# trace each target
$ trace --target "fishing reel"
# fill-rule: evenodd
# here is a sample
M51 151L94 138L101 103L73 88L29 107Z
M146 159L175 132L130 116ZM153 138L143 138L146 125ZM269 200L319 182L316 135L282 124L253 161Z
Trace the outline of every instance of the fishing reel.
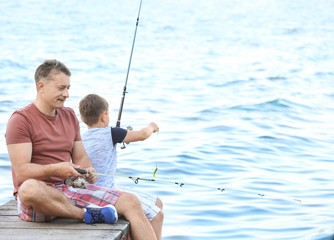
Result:
M125 143L126 144L128 145L130 143L126 142L123 142L123 147L122 145L121 149L125 149L126 147ZM129 127L128 125L126 129L129 131L132 131L133 129L133 127L129 125Z
M64 184L70 186L74 188L79 188L86 189L86 184L84 179L79 177L71 177L69 178L68 178L64 180Z

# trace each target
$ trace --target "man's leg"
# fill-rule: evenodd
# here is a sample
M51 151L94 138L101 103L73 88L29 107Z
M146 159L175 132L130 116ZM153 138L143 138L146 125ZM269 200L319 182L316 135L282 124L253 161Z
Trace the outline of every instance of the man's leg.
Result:
M158 206L161 210L152 220L151 222L150 222L154 230L156 236L158 240L160 240L162 236L162 228L164 216L163 209L163 205L162 201L158 198L156 202L156 206Z
M26 181L20 186L19 193L20 200L25 206L33 208L37 212L41 214L61 217L72 218L83 220L84 218L84 210L72 205L62 192L40 181L31 179ZM156 237L152 227L142 209L141 204L137 197L128 193L123 193L118 199L115 205L118 213L126 218L131 223L131 235L133 240L156 240Z
M21 201L25 206L33 208L37 212L41 214L69 218L74 218L82 220L84 219L84 210L73 205L69 201L64 195L61 191L52 187L41 181L31 179L26 181L20 186L19 191L19 196Z
M157 239L155 235L154 231L143 210L140 202L136 196L132 194L128 193L123 193L118 199L115 205L118 213L123 216L130 222L131 234L132 239L137 240L155 240Z
M133 194L138 197L139 201L140 201L145 214L152 226L155 233L157 239L160 240L161 238L162 232L162 228L164 216L163 210L163 204L161 200L157 197L153 195L141 191L135 190L132 188L121 187L120 189L125 192ZM156 206L151 206L154 204Z

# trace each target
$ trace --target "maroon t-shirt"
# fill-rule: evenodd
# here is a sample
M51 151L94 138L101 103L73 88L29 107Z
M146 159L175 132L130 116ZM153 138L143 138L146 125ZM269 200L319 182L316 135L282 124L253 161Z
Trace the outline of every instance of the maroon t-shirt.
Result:
M56 110L56 116L49 116L44 114L38 110L34 103L33 103L23 108L14 112L8 121L6 133L6 144L32 143L32 152L31 163L44 165L62 162L67 162L71 161L71 157L74 144L75 141L81 141L79 122L74 112L71 108L64 107ZM17 179L13 170L12 172L15 196L20 184ZM64 180L56 176L49 179L47 183L57 184L61 184Z

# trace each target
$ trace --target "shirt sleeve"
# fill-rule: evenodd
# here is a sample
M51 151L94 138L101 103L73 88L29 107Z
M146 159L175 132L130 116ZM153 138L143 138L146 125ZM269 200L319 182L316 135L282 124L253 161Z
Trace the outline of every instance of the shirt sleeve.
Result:
M70 111L72 118L73 123L74 121L75 129L75 141L82 141L81 135L80 132L80 126L79 121L73 109L69 108L66 108Z
M113 144L115 145L115 144L123 142L123 141L126 136L127 132L128 131L122 128L116 127L115 128L111 128L111 132Z
M29 124L25 117L20 114L16 112L14 112L10 118L7 124L6 133L5 135L6 139L6 143L7 145L11 144L24 143L32 142L31 135L29 128Z

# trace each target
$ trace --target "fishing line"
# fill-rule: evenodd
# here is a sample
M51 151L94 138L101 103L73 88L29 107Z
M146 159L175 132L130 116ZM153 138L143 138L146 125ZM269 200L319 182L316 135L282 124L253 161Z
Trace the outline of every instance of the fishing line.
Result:
M216 190L221 192L230 191L238 192L242 193L255 194L260 197L265 197L275 199L281 199L298 202L301 203L301 200L299 199L281 195L270 193L271 194L257 193L252 191L244 190L240 190L231 188L227 188L215 187L203 185L192 183L188 183L177 181L172 181L163 179L159 179L155 178L155 174L157 170L157 167L154 173L154 178L146 178L129 176L114 174L110 174L94 172L90 172L82 169L76 169L78 173L85 174L92 174L111 177L117 177L130 179L136 184L138 184L140 180L141 181L155 182L159 182L177 185L180 187L186 186L186 185L203 188L208 189Z
M142 0L140 2L137 19L136 21L136 25L133 40L132 45L129 62L128 65L127 73L125 83L123 90L123 95L121 100L120 107L118 115L118 118L116 123L116 127L120 127L122 111L123 111L123 106L124 104L125 94L128 92L126 91L128 79L131 65L133 52L136 38L137 30L138 27L140 14L141 10ZM125 149L125 144L124 147Z

